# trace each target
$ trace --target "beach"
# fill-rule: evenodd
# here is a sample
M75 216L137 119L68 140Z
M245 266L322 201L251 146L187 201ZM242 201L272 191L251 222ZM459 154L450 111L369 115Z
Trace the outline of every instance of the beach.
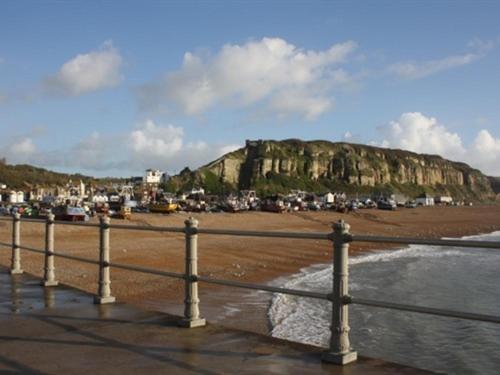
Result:
M134 225L172 226L181 227L189 216L197 217L200 228L223 228L228 229L309 232L331 232L332 223L342 219L351 224L351 233L358 234L427 238L458 237L500 230L500 206L435 207L402 208L395 211L368 209L346 214L327 211L278 214L262 212L224 213L177 213L169 215L149 214L134 214L131 221L111 220L115 223ZM198 270L201 275L244 282L265 283L300 272L302 268L313 265L332 263L332 244L328 241L218 236L200 234L198 242ZM134 265L167 271L184 272L184 234L111 229L111 262ZM249 291L200 283L201 312L208 320L238 328L268 334L270 329L267 318L268 296L264 297ZM112 292L118 301L131 303L151 309L181 314L184 289L184 281L111 268ZM98 229L56 225L55 252L98 260ZM56 278L60 282L91 293L97 291L97 266L56 258ZM22 245L43 249L45 225L23 222L21 234ZM41 277L43 273L43 255L22 250L22 267L25 272ZM352 243L349 254L353 255L390 248L383 244ZM0 220L0 242L11 242L11 223ZM10 248L2 247L0 253L0 264L9 266L10 262ZM246 298L248 304L237 304ZM95 217L90 222L98 222Z

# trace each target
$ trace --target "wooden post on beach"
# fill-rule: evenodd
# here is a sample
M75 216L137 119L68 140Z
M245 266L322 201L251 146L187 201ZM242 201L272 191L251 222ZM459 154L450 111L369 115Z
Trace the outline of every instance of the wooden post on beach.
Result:
M54 222L55 216L51 213L49 213L46 220L45 245L45 257L44 278L41 282L41 286L57 286L59 282L55 279L54 256Z
M21 216L18 212L13 215L12 230L12 253L10 274L22 274L23 272L21 266L20 241L21 221Z
M349 230L350 226L342 220L340 220L332 226L334 230L333 236L334 260L333 273L332 318L330 347L329 351L323 353L322 360L328 362L344 365L357 360L357 352L352 350L349 339L348 311L348 307L346 299L348 298L348 266Z
M179 326L191 328L203 326L206 324L206 320L200 317L199 306L197 274L197 256L198 220L191 217L185 221L185 273L185 301L184 318L179 321Z
M100 219L100 247L99 251L100 255L99 264L99 277L98 294L94 298L94 304L106 304L115 302L115 297L111 295L110 283L111 285L110 276L110 248L109 244L110 230L109 228L110 220L108 216L102 216Z

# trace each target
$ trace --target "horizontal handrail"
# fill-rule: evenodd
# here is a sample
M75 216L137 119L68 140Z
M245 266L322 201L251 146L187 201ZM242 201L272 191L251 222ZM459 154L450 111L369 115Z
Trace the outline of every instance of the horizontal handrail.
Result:
M387 308L397 310L406 311L425 314L471 320L493 323L500 324L500 317L489 315L464 312L455 311L451 310L411 305L388 302L374 300L354 297L349 296L346 302L354 304L376 307Z
M74 226L93 227L99 227L99 224L92 223L88 223L83 221L69 221L55 220L53 221L55 224L64 225ZM45 224L46 223L46 219L41 219L25 218L21 217L19 221L25 222L41 224ZM12 221L12 218L9 218L1 217L0 220L4 220Z
M0 242L0 246L8 247L12 247L12 243L6 243Z
M386 243L403 244L409 245L413 244L418 245L443 246L463 247L468 248L479 248L500 249L500 242L496 241L453 240L445 239L425 239L406 237L391 237L353 234L348 237L349 241L358 242ZM332 240L332 233L302 232L255 231L220 229L198 228L196 233L211 235L244 236L255 237L302 239ZM179 227L149 226L116 224L109 224L109 228L128 230L166 232L185 233L185 227ZM54 223L62 225L68 225L90 227L100 227L100 224L81 222L72 222L56 220ZM21 218L21 221L36 223L46 223L45 219L37 219ZM5 220L12 221L12 219L7 217L0 217L0 220Z
M42 249L32 248L31 247L18 245L17 247L20 249L21 249L33 252L38 253L44 254L45 252L46 251Z
M217 235L239 236L260 237L280 238L301 239L313 239L326 240L330 239L330 233L318 233L296 232L288 232L266 231L249 231L235 230L217 229L213 229L199 228L196 232L200 234Z
M302 239L311 239L326 240L330 239L330 233L315 233L293 232L259 231L228 230L224 229L200 229L198 228L196 232L201 234L216 235L241 236L258 237L279 238ZM166 232L185 233L185 227L144 226L138 225L110 224L107 226L110 228L128 230ZM98 227L101 225L92 223L63 221L55 220L54 224L69 225L94 227ZM43 219L37 219L21 218L20 220L24 222L40 223L44 223L47 221ZM0 218L4 220L13 220L8 218Z
M494 241L482 241L460 240L437 239L431 240L414 238L394 237L375 236L363 235L351 235L350 240L358 242L387 243L406 244L408 245L413 244L418 244L436 246L442 246L461 247L474 248L478 247L481 248L500 249L500 242Z
M79 261L91 264L98 265L100 264L100 262L95 260L93 260L86 258L67 254L61 253L53 253L50 255L55 256L67 259ZM37 253L44 254L45 254L45 250L30 247L24 246L17 246L21 249Z
M108 228L121 229L127 230L148 231L168 232L185 233L185 228L183 227L174 227L152 226L138 226L119 224L110 224Z
M230 286L247 289L267 291L268 292L287 294L305 297L307 297L327 300L331 299L329 295L325 293L321 293L302 290L298 290L271 286L266 285L249 283L245 283L234 281L228 280L216 279L199 275L195 277L195 281L200 281L208 283Z
M186 277L184 273L180 273L165 271L156 270L148 268L138 266L134 266L123 264L111 262L108 264L112 267L121 269L134 271L138 272L151 274L155 275L164 276L181 279L186 279Z

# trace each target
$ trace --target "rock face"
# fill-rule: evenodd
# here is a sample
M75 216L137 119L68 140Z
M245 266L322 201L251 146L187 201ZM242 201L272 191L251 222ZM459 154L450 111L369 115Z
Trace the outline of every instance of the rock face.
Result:
M248 189L272 184L277 180L286 181L292 185L294 180L323 186L348 185L354 187L374 188L378 186L406 187L431 187L444 193L458 189L463 196L471 194L478 199L484 199L493 195L490 182L480 171L473 169L466 164L447 160L435 155L423 155L405 151L380 148L363 145L343 143L333 143L326 141L304 141L291 139L282 141L263 140L247 141L245 147L223 156L198 170L202 181L207 172L216 176L220 182L241 189Z

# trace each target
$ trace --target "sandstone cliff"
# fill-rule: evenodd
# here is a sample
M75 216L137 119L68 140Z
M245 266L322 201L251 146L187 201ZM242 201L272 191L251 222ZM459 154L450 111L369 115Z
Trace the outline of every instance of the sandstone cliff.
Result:
M413 196L423 192L430 192L453 195L459 198L482 200L490 198L494 195L489 179L480 172L463 163L453 162L436 155L423 155L406 151L380 148L363 145L322 141L305 141L290 139L282 141L247 141L245 147L221 157L194 172L185 171L173 181L203 185L214 190L222 186L225 190L238 189L256 189L266 192L284 192L291 188L297 188L320 191L340 189L367 193L377 191L399 191Z

